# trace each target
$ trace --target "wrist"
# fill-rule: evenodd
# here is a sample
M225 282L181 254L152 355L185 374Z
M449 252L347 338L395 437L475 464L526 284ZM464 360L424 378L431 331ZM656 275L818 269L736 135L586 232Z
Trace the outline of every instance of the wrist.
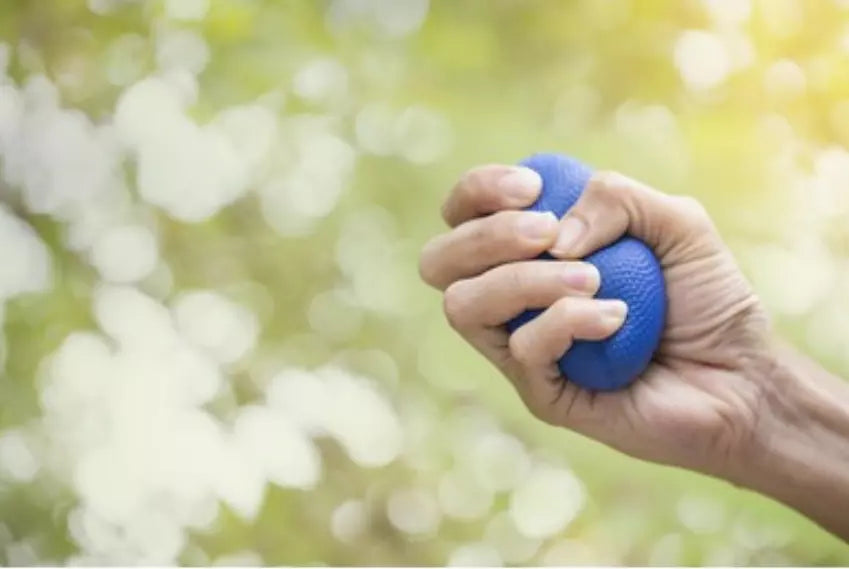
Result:
M782 345L775 345L765 357L753 362L749 371L750 380L760 386L762 403L751 439L727 478L734 483L773 498L801 512L842 537L849 538L849 488L849 385L829 374L800 354Z

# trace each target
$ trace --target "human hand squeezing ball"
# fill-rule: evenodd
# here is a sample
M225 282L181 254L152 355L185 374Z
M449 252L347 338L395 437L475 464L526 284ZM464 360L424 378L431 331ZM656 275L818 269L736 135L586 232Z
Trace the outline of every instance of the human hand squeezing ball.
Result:
M714 230L705 210L692 199L665 195L621 175L590 172L573 161L555 156L536 156L524 162L534 169L514 169L498 166L478 168L465 175L444 204L444 217L454 230L431 241L422 254L421 271L426 282L445 290L444 308L451 325L510 378L531 411L543 421L575 429L629 453L654 460L701 468L715 466L745 441L756 420L757 390L745 371L762 347L766 326L759 303ZM648 353L636 355L645 369L631 369L633 376L617 377L612 386L601 365L592 366L596 374L576 382L565 374L557 362L572 349L602 345L599 341L615 335L634 311L623 300L642 302L660 293L654 307L659 313L643 328L630 331L639 341L649 340ZM617 278L616 269L602 276L594 265L580 260L627 235L645 243L648 256L653 250L663 275L633 284L632 298L593 298L607 279ZM587 184L570 210L552 213L519 211L537 200L544 205L561 167L566 184ZM520 313L536 309L543 313L509 333ZM729 432L726 427L731 416L739 428ZM548 251L554 260L535 259Z
M798 355L792 355L772 342L764 310L717 232L704 208L692 198L667 195L617 173L594 172L572 159L554 155L534 155L519 166L489 165L472 169L461 178L444 203L442 213L451 230L430 240L421 253L420 270L423 280L444 292L444 311L452 327L509 378L533 415L548 423L572 429L636 457L700 471L761 491L796 507L837 533L849 538L849 517L834 518L832 495L817 502L815 480L836 469L811 466L810 481L798 484L799 473L782 465L806 462L802 449L811 436L800 417L823 412L824 406L810 404L811 375L824 376L825 372L807 370ZM817 378L816 390L825 385L839 393L843 404L829 411L830 423L843 425L839 470L848 473L849 457L849 390L833 377ZM846 474L843 498L849 512L849 478Z

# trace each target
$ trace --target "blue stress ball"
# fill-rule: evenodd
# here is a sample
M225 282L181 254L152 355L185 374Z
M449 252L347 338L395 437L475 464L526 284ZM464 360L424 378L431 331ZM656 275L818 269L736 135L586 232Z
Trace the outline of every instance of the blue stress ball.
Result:
M559 361L559 367L566 379L590 390L607 391L624 388L636 379L646 368L659 344L665 321L666 307L665 283L659 262L650 248L641 241L625 235L617 241L583 259L599 269L602 284L596 298L621 299L629 306L625 323L613 336L601 341L576 341ZM536 171L542 178L543 183L541 195L535 203L527 209L533 211L550 211L560 218L574 205L591 177L592 169L572 158L554 154L536 154L522 161L521 165ZM537 316L542 311L535 310L525 312L509 322L508 327L511 332ZM552 259L547 253L543 258Z

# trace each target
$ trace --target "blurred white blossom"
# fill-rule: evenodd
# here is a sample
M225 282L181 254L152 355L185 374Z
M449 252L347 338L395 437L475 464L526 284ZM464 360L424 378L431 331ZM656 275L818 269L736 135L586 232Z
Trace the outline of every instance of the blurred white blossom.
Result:
M144 278L152 272L158 260L158 249L155 235L147 228L136 225L128 225L114 227L102 233L94 243L91 252L91 261L104 280L116 283L129 283L138 281Z
M178 329L189 342L206 352L209 357L221 363L232 363L247 355L253 347L259 334L257 318L252 312L217 293L212 291L187 291L180 294L173 303L173 313Z
M201 73L207 65L210 58L209 47L203 37L195 32L183 29L171 29L165 28L160 30L156 40L156 61L161 71L183 70L195 75ZM188 0L189 2L197 0Z
M316 103L330 105L346 100L348 96L348 74L346 69L338 60L328 57L324 57L307 62L296 74L293 81L293 92L306 100Z
M493 504L494 498L492 491L480 485L468 469L454 469L443 474L438 487L438 497L441 509L446 516L454 518L468 520L481 518L488 514Z
M33 480L40 468L40 463L24 432L10 430L0 434L0 477L5 477L18 482L27 482Z
M184 102L177 87L161 78L147 78L129 88L118 103L115 121L121 139L137 161L139 193L143 199L166 210L171 216L184 221L200 221L208 218L243 195L256 174L257 151L245 153L237 147L243 138L234 139L233 134L238 135L238 129L223 130L215 122L206 126L199 126L184 113ZM225 117L222 124L229 122Z
M52 264L48 249L33 229L23 221L15 216L4 207L0 207L0 258L4 259L0 267L0 302L21 294L44 291L52 285Z
M55 457L68 464L74 474L72 483L81 501L72 521L73 535L86 556L111 562L145 559L153 563L173 563L185 543L187 529L207 526L215 520L217 501L222 501L248 520L257 515L268 483L302 489L314 488L321 476L322 460L310 436L318 434L276 401L283 394L283 404L296 404L283 376L272 384L268 403L242 407L232 422L224 422L202 409L220 390L225 374L218 366L244 353L244 339L254 337L253 319L246 310L209 292L187 292L176 301L173 311L130 286L102 285L95 294L94 313L108 340L98 334L79 332L68 337L53 357L42 396L45 426ZM365 466L383 465L398 455L403 434L393 408L366 379L331 368L302 374L325 385L328 400L311 401L309 409L321 412L321 432L336 437L356 462ZM33 463L22 443L10 434L0 441L0 453L14 464L16 476L32 477Z
M693 90L711 89L720 85L725 81L731 71L731 65L729 55L726 46L719 37L710 32L699 30L689 30L682 33L675 44L674 61L685 84Z
M486 527L485 534L485 539L498 553L505 562L511 564L524 564L536 554L541 544L541 540L536 538L530 538L520 533L511 516L504 511L491 518Z
M387 504L387 515L390 522L396 529L404 533L419 536L434 534L437 530L441 522L441 516L438 504L432 493L422 488L410 487L396 489L389 497Z
M528 538L543 538L551 536L563 530L580 512L584 506L585 492L582 484L569 469L539 464L534 466L527 477L512 494L510 504L510 513L517 529Z
M80 215L88 204L99 201L108 194L125 191L119 168L121 153L114 140L113 132L108 125L94 125L81 111L61 109L58 105L58 95L54 86L44 76L32 77L23 90L18 91L11 85L0 85L0 152L3 160L3 173L6 183L22 192L25 204L32 213L47 214L69 221Z
M362 537L367 528L368 521L365 505L360 500L349 500L342 503L334 509L330 522L330 528L331 532L335 538L345 543L356 544L358 539Z

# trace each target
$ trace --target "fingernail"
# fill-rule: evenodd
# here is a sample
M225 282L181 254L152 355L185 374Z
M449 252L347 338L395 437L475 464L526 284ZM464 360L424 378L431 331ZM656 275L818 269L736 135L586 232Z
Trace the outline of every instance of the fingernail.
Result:
M536 240L540 240L553 237L557 232L559 224L555 215L550 212L526 212L521 215L518 220L518 228L521 234L530 239Z
M524 203L528 203L539 195L542 187L542 180L538 173L526 167L516 167L499 179L498 184L499 189L506 194Z
M600 285L600 275L596 267L588 263L576 263L567 267L563 274L563 278L567 286L574 291L593 293L597 292Z
M600 312L606 325L613 329L618 329L623 323L626 317L628 309L627 304L620 300L612 300L604 299L597 301Z
M559 235L551 251L563 255L568 254L573 247L580 239L587 230L586 225L582 219L574 216L567 215L561 222Z

